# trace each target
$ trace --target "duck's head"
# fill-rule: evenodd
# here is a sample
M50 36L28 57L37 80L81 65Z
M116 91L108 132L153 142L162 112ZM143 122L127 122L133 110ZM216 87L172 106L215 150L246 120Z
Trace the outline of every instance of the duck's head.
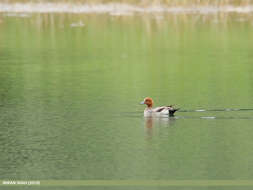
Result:
M153 105L154 101L151 99L153 98L147 97L139 104L146 104L147 106L147 107L151 108Z

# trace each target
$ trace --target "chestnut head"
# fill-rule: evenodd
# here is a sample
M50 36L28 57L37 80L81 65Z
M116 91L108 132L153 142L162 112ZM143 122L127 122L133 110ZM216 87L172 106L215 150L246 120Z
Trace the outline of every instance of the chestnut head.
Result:
M147 97L139 104L146 104L148 108L149 106L151 108L153 106L154 102L152 99L153 98Z

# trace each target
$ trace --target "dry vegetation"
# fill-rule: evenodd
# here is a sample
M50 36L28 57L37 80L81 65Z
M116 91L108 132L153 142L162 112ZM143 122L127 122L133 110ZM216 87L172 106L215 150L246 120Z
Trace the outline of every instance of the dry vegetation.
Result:
M26 3L53 2L57 2L61 3L61 2L74 4L75 3L97 4L114 3L119 3L132 4L140 6L164 5L169 6L190 6L194 5L217 6L231 5L238 6L244 6L253 5L253 0L3 0L0 2L5 3L15 3L19 2Z

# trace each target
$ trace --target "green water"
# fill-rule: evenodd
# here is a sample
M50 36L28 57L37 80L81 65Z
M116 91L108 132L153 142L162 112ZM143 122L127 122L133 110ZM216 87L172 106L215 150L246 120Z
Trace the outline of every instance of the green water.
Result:
M138 104L147 96L153 97L156 106L174 104L182 109L253 108L253 26L250 20L238 20L238 15L230 15L229 19L218 18L218 21L204 16L171 16L161 17L139 15L126 17L117 17L102 15L35 14L30 17L8 17L1 14L0 19L0 135L0 179L47 180L84 179L160 179L179 180L183 179L196 180L253 179L253 125L253 111L229 112L178 112L175 119L144 119L143 114L144 107ZM74 23L78 23L83 21L84 27L70 27ZM211 119L200 117L216 117Z

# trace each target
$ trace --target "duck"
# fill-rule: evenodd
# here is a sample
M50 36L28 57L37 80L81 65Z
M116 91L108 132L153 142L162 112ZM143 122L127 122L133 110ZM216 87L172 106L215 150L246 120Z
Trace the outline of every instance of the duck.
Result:
M142 104L146 104L147 106L144 111L144 115L145 117L156 116L163 116L168 115L170 117L174 117L174 113L179 110L179 108L175 108L171 105L167 106L163 106L154 108L153 107L154 102L152 98L148 97L147 97L141 102L139 103Z

